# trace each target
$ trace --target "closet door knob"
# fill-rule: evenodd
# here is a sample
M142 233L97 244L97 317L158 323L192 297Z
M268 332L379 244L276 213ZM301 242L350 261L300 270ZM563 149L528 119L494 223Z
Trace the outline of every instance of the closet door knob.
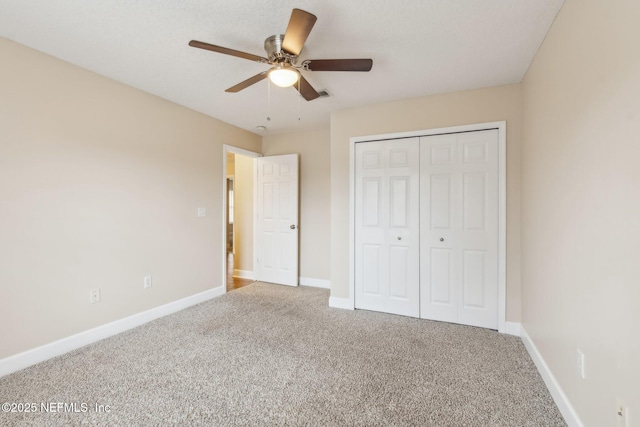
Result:
M294 230L295 228L296 230L296 226L294 225L290 225L290 229Z
M402 237L398 236L397 239L398 240L402 240Z
M444 238L441 237L439 240L442 242L444 241Z

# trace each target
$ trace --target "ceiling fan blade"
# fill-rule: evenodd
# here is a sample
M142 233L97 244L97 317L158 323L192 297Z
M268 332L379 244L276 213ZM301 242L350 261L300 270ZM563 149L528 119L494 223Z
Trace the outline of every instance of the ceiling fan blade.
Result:
M371 70L372 66L372 59L325 59L321 60L308 60L304 61L305 69L312 71L352 71L367 72Z
M300 9L293 9L285 34L282 44L282 49L288 53L295 56L299 55L302 50L303 46L317 19L315 15Z
M310 101L315 99L320 96L319 94L301 74L300 76L299 83L293 84L297 91L298 90L305 100Z
M189 46L229 55L246 59L263 63L268 63L269 61L265 58L255 55L231 49L207 43L194 40L189 41Z
M230 92L235 93L240 91L266 78L270 70L267 70L256 75L240 83L225 90L225 92Z

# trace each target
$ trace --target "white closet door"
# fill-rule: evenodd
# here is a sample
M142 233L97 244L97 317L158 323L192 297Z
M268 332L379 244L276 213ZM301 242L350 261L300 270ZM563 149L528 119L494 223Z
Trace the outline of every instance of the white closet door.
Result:
M355 227L355 258L356 274L355 306L358 308L419 317L419 138L398 140L370 142L356 144Z
M421 184L420 216L421 220L420 243L421 272L420 281L421 317L431 319L497 329L498 323L498 130L482 131L424 137L420 138L420 174Z

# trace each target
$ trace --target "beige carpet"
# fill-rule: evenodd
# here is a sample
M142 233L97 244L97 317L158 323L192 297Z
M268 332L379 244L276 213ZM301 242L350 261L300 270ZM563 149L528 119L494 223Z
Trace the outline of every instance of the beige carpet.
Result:
M37 403L37 413L0 413L0 425L114 425L377 426L564 426L564 422L519 338L488 330L364 311L350 311L329 308L327 290L303 287L297 288L258 283L0 379L0 402ZM77 412L42 413L40 402L73 403ZM109 406L110 412L95 412L95 405Z

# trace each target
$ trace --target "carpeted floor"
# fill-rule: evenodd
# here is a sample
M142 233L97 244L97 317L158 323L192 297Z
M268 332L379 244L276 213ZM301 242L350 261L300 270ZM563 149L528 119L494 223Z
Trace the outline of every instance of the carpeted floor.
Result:
M293 288L257 282L213 300L80 349L0 379L0 402L37 403L37 413L0 413L0 425L221 425L270 426L274 425L337 426L562 426L566 425L519 338L483 329L364 311L352 311L328 308L328 290L303 287ZM76 403L76 412L42 413L40 402ZM109 406L109 412L95 410L95 405Z

